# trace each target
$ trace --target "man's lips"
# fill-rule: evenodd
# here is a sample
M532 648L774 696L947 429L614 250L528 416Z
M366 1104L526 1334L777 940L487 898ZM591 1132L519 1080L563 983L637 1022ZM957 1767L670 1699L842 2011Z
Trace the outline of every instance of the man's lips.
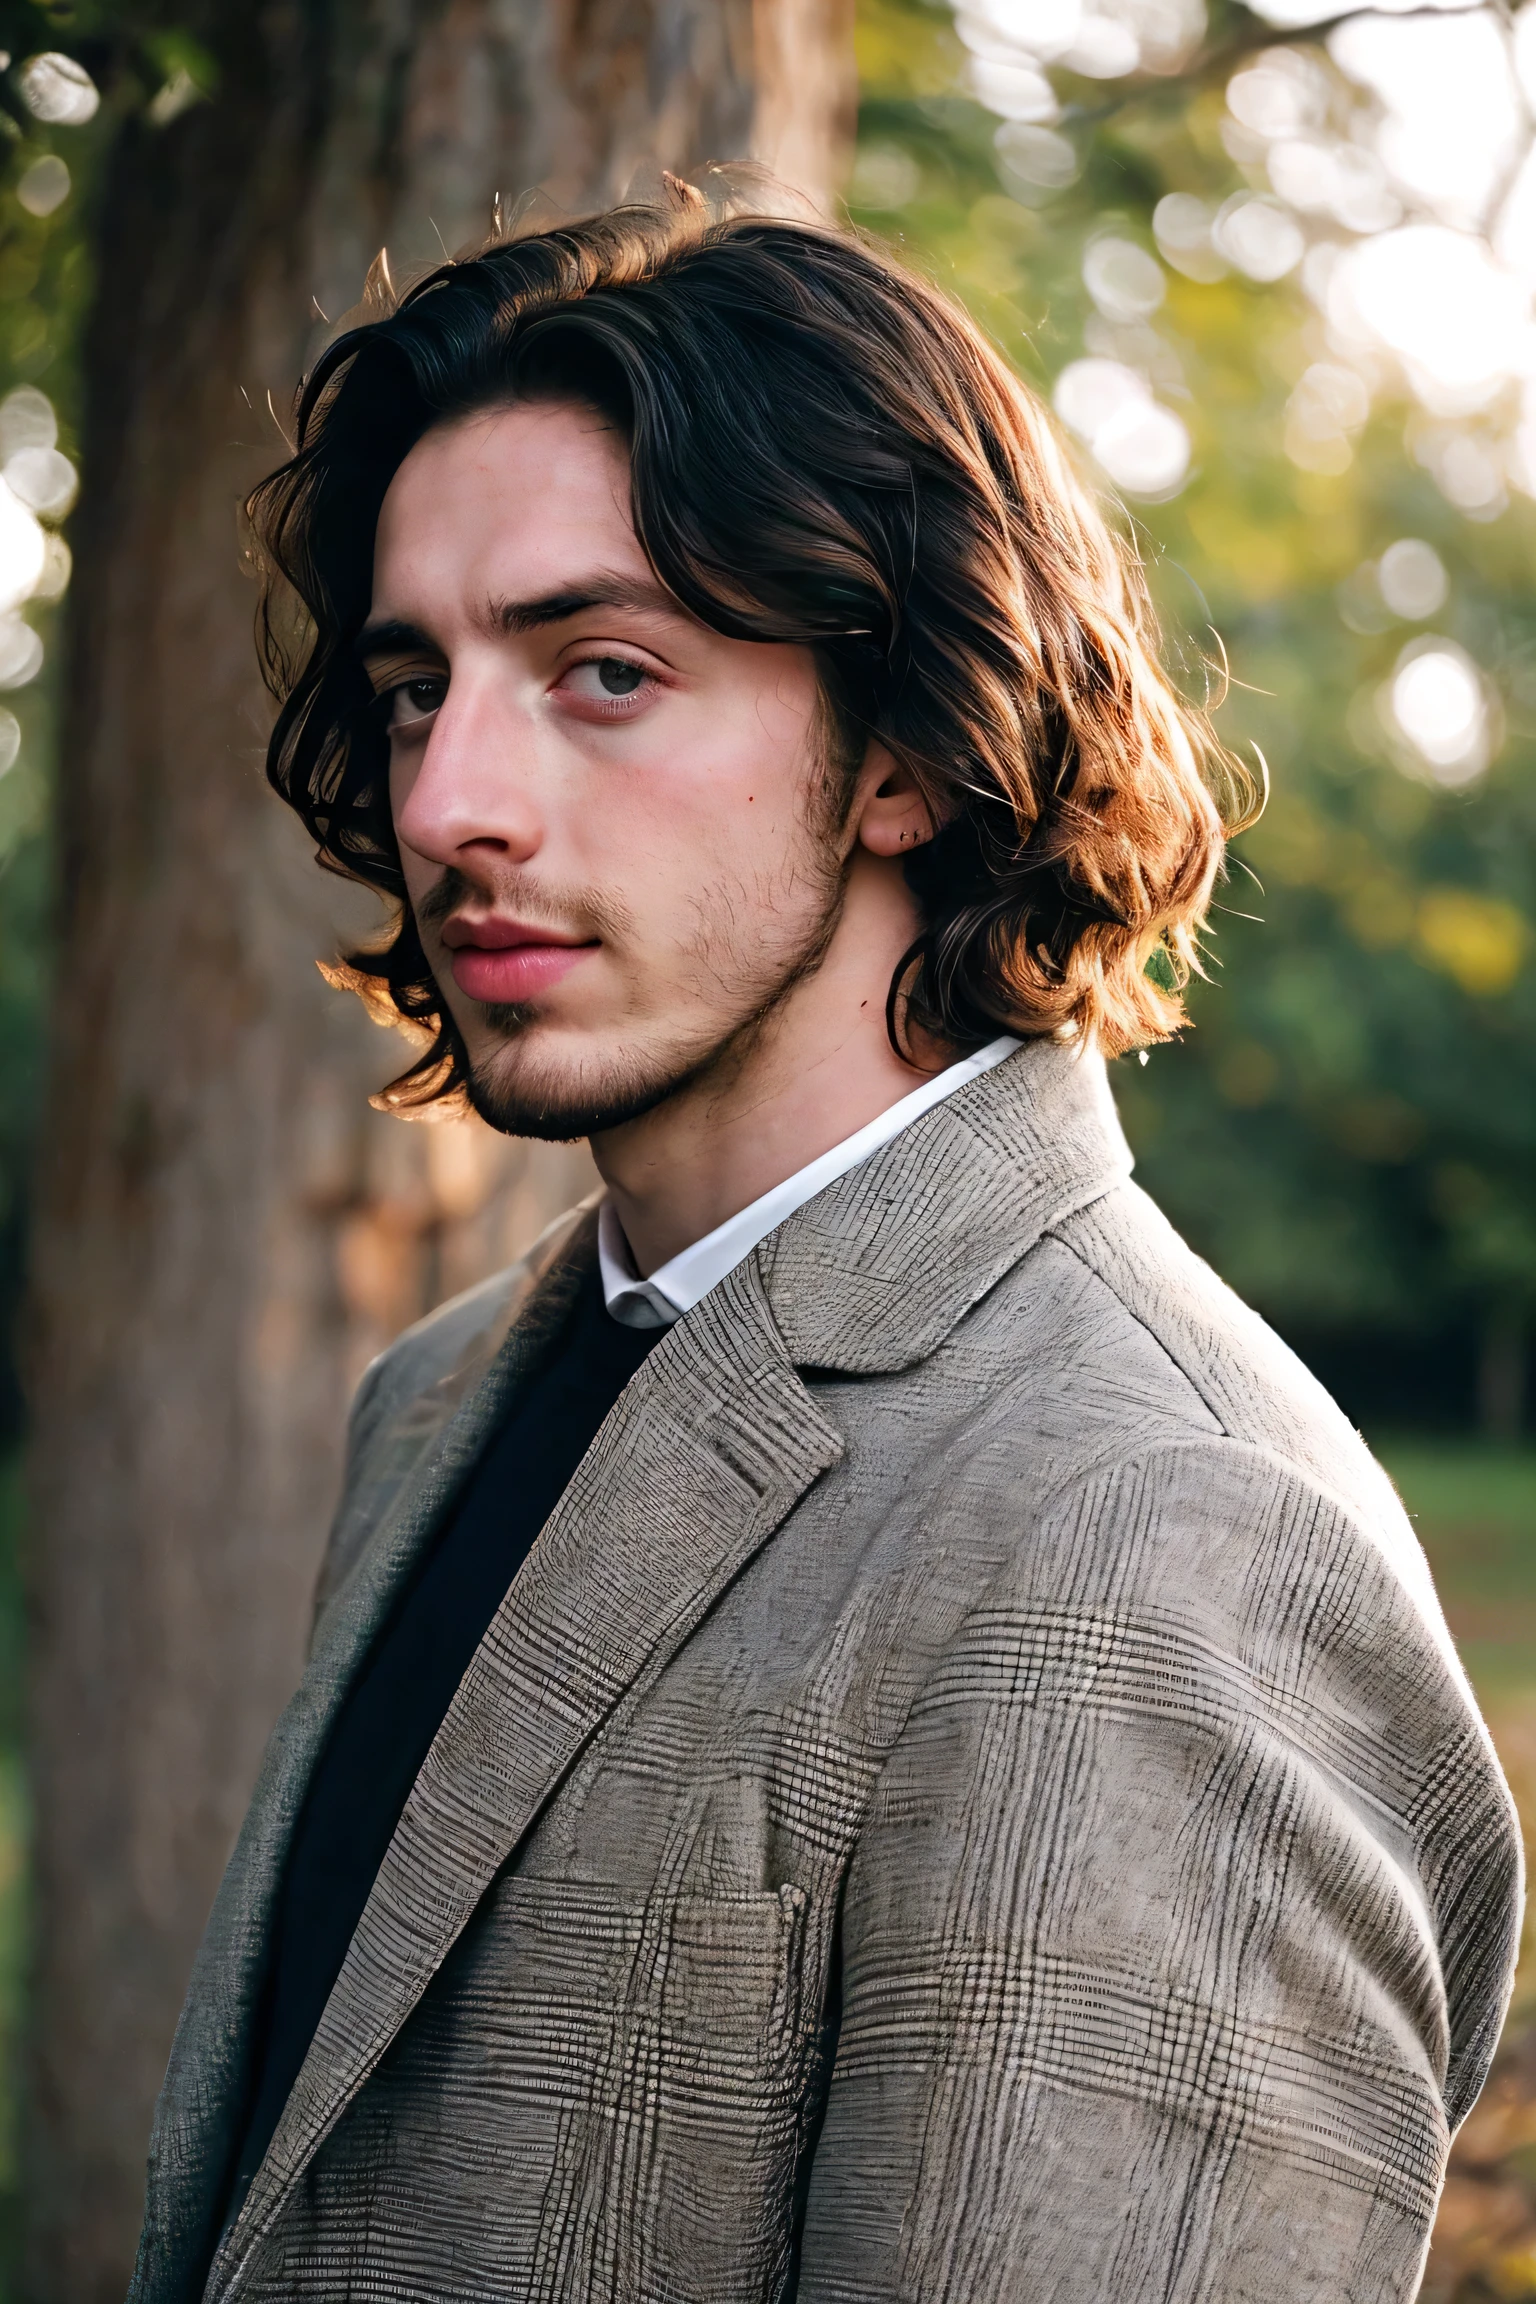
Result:
M451 968L455 983L467 997L483 1002L499 1004L529 1001L549 989L598 946L598 939L586 941L565 937L546 927L494 920L479 922L449 919L442 932L443 943L452 953Z

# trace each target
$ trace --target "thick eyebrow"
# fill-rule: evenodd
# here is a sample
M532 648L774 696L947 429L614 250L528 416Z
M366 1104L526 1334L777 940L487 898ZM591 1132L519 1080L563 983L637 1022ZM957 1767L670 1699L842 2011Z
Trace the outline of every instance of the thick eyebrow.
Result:
M678 602L655 581L602 574L533 599L493 601L488 616L494 628L505 634L525 632L562 622L593 608L604 607L661 611L675 618L685 615Z
M503 599L489 602L482 621L490 631L503 635L527 632L561 623L593 608L605 607L660 612L675 620L686 620L687 611L662 587L654 582L615 575L599 575L547 594L520 600ZM365 625L355 644L356 655L363 661L381 654L417 651L441 657L441 646L418 627L399 619L382 619Z
M381 619L365 625L354 645L356 656L363 661L386 654L424 654L441 658L441 647L419 628L405 621L394 619Z

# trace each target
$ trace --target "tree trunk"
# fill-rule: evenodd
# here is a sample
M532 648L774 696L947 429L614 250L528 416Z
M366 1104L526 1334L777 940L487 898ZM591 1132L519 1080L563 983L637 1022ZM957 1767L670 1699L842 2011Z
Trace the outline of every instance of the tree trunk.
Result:
M147 2128L189 1962L273 1721L300 1671L310 1588L337 1476L346 1397L364 1361L408 1320L503 1260L587 1183L585 1153L509 1144L472 1125L403 1126L366 1108L399 1055L315 969L337 940L337 896L260 777L264 714L249 641L253 595L238 570L236 504L282 448L272 420L333 317L356 301L370 257L388 241L396 278L485 230L492 200L539 184L570 209L617 195L647 162L679 169L752 150L825 196L851 122L851 33L838 0L209 0L204 38L221 65L220 93L159 131L139 120L123 128L100 199L61 800L60 968L33 1276L34 1513L31 1564L37 1909L27 2292L47 2304L116 2304L131 2264Z

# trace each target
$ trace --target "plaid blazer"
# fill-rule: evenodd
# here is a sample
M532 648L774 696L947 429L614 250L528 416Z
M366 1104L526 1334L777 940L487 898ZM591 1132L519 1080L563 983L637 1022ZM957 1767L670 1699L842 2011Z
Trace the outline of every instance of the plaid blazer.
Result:
M134 2304L353 2298L639 2304L988 2304L1263 2304L1413 2296L1449 2142L1483 2079L1508 1994L1522 1885L1516 1819L1408 1523L1384 1473L1295 1358L1190 1254L1137 1189L1099 1062L1038 1042L959 1092L801 1209L662 1339L619 1400L496 1614L423 1766L264 2164L230 2229L218 2230L245 2108L269 1917L287 1841L324 1733L379 1624L507 1403L551 1344L594 1249L591 1212L565 1220L528 1260L403 1337L363 1382L310 1669L279 1726L199 1957L157 2116Z

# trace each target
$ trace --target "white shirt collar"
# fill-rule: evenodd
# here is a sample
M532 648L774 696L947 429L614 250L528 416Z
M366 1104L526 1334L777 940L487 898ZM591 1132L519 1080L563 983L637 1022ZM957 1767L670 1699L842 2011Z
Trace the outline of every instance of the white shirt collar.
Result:
M605 1199L599 1207L598 1251L607 1310L617 1321L634 1328L667 1327L692 1308L766 1237L816 1193L863 1162L934 1105L1005 1060L1022 1044L1006 1034L937 1074L854 1133L661 1266L647 1280L640 1277L612 1203Z

